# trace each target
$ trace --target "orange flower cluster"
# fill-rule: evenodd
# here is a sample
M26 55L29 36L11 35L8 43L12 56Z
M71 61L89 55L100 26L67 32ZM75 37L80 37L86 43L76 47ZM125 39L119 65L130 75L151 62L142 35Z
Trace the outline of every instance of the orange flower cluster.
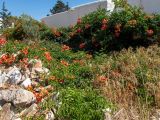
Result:
M62 48L61 52L62 50L62 52L68 50L70 50L70 47L66 45L63 45Z
M81 65L84 65L84 61L80 60L73 60L73 63L77 63Z
M20 60L21 65L25 68L29 67L28 66L28 58L22 58L24 59Z
M0 39L0 46L5 45L7 42L5 39Z
M54 34L56 37L60 37L61 35L62 34L58 31L55 31Z
M79 46L80 50L81 49L85 48L85 43L81 43Z
M4 64L11 65L15 60L15 59L14 55L5 54L1 56L0 60L0 64Z
M28 55L28 48L27 47L22 50L21 51L24 55Z
M46 59L49 61L53 60L52 59L50 52L45 52L44 54Z
M60 61L62 65L67 66L69 66L69 63L67 61L63 60Z
M47 89L41 86L39 88L40 91L38 92L36 92L32 86L30 86L26 89L32 92L36 98L36 102L37 104L41 102L43 98L49 94L49 91L53 90L51 88L47 88Z
M55 76L51 76L50 75L49 80L56 80L56 77Z
M109 79L105 76L103 75L100 76L97 77L99 78L97 78L99 82L102 82L103 83Z
M77 33L81 33L82 31L81 27L80 29L79 27L77 30Z
M107 19L103 19L102 21L102 25L101 29L102 31L107 29L107 25L108 21Z

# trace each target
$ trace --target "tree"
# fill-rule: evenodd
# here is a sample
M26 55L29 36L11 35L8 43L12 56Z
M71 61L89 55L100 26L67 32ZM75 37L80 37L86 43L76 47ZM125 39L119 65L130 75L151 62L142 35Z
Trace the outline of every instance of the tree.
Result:
M70 9L69 4L68 6L68 1L66 5L62 0L57 0L56 4L55 5L52 9L50 9L51 14L54 14L66 11Z
M8 23L9 23L9 19L11 15L10 11L9 13L5 6L5 2L3 2L2 8L0 14L0 20L1 28L5 28L9 26Z

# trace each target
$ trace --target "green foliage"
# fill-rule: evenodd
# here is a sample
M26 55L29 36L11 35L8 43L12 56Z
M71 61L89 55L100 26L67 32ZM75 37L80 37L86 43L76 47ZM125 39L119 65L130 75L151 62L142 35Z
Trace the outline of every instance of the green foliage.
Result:
M51 14L54 14L66 11L70 9L68 3L68 1L66 5L65 6L65 2L64 4L62 0L57 0L55 6L51 9L50 10Z
M60 93L60 100L62 103L59 108L58 111L58 116L60 119L67 120L102 120L104 119L104 115L103 110L112 106L109 102L107 102L93 90L89 88L86 90L75 89L71 88L69 88L62 90Z
M159 19L160 19L159 15L148 15L138 8L129 6L128 8L120 10L115 10L114 12L110 13L107 12L103 9L98 9L98 10L78 19L76 25L65 29L60 29L61 35L62 36L58 36L56 40L61 40L58 42L63 43L65 43L69 45L75 50L85 50L93 52L94 51L105 50L103 51L119 50L123 48L127 48L130 46L134 47L141 46L147 46L157 41L158 35L159 30L160 32Z
M33 40L37 41L40 40L52 40L54 39L54 35L51 30L51 29L47 27L47 26L42 23L39 22L35 20L31 17L27 15L23 15L18 18L17 19L15 22L15 27L13 28L9 28L5 29L3 33L5 37L6 36L8 39L19 40L28 40L26 41Z

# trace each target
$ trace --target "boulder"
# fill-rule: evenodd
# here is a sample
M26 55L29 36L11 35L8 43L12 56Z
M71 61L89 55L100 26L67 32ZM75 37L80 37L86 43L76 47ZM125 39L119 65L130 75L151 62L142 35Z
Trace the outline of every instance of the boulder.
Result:
M19 88L20 89L12 89L0 90L0 101L2 101L8 103L13 103L14 106L19 107L25 107L29 105L30 105L36 101L36 99L33 93L29 91Z

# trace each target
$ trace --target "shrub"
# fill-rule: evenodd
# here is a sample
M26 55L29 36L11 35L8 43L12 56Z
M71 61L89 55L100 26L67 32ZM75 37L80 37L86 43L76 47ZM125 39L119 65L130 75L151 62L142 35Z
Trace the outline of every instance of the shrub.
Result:
M103 9L98 9L98 10L87 15L81 18L78 18L77 23L76 25L65 29L60 29L61 34L62 35L57 38L61 39L61 43L65 43L69 45L74 49L72 50L81 50L94 51L98 51L101 49L109 51L112 50L118 50L123 48L127 48L130 46L136 47L141 45L144 46L150 45L151 43L156 42L158 37L158 33L160 29L159 23L160 17L159 15L149 15L145 13L140 9L135 7L130 6L125 9L117 10L111 13L109 13ZM62 39L63 37L64 41Z
M54 35L51 30L52 29L50 29L42 23L39 22L35 20L31 17L26 15L23 15L18 18L17 19L15 23L15 27L13 28L7 28L6 31L5 29L3 33L8 39L17 40L50 40L54 39Z

